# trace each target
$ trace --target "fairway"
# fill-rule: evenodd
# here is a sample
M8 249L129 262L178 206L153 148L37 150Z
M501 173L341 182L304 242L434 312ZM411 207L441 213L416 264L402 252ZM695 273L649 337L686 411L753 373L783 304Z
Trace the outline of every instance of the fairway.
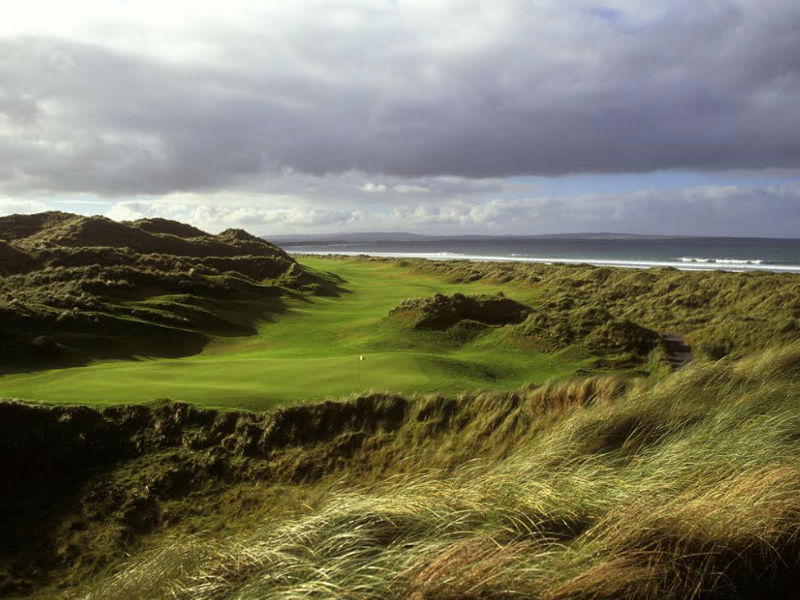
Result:
M387 319L388 311L404 299L442 293L493 293L500 291L521 302L535 302L531 290L517 285L449 284L435 277L413 273L395 263L354 259L303 258L300 262L308 268L341 276L344 293L337 297L310 297L292 300L288 311L261 325L256 336L217 338L198 355L177 359L142 358L135 361L100 361L88 366L10 375L0 378L0 396L50 402L104 404L145 402L165 398L216 407L259 409L373 390L393 392L453 392L475 389L510 389L574 372L585 357L572 353L543 353L506 340L498 329L460 346L448 340L442 333L417 331L398 326Z

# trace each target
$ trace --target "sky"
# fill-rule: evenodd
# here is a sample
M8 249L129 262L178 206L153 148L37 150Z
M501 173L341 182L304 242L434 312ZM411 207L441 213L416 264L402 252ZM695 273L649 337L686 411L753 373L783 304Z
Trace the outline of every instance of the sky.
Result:
M402 231L443 234L536 234L582 232L800 237L800 4L795 0L506 0L198 1L105 0L27 1L4 8L0 26L0 214L61 210L125 220L157 216L189 222L211 232L238 226L260 235L360 231Z

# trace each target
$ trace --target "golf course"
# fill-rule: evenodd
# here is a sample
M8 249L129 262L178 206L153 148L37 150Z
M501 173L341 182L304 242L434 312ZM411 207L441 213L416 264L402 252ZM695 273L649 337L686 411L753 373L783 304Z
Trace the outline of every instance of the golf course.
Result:
M489 330L466 344L454 342L444 333L409 329L388 319L389 311L405 299L439 294L493 294L501 292L522 302L535 302L535 291L528 286L491 283L446 283L441 276L415 274L394 261L374 261L304 257L300 264L321 274L331 273L343 280L339 296L305 296L289 300L287 310L258 325L257 335L215 338L199 355L172 359L142 357L137 360L99 360L86 366L8 375L0 378L0 396L52 402L100 404L138 403L163 398L215 407L267 409L280 405L349 395L369 390L400 392L457 392L472 389L510 389L573 373L587 358L579 351L542 352L532 345L510 340L503 329ZM153 303L169 298L150 298Z
M800 600L800 0L445 2L439 1L189 2L32 0L5 4L0 36L0 600Z
M375 598L434 600L545 598L553 600L793 597L800 572L799 429L796 396L800 365L798 275L788 273L689 272L671 268L631 269L578 265L292 255L238 228L211 234L178 222L152 218L129 222L52 212L0 218L0 412L0 454L0 481L10 483L0 499L0 596L28 600Z

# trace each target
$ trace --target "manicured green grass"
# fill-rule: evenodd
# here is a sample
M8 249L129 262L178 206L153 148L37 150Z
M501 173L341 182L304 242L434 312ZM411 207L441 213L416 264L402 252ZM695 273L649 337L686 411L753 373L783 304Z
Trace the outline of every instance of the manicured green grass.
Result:
M498 291L523 302L534 301L532 287L485 283L447 283L435 275L418 274L391 262L305 258L301 262L312 269L334 273L344 279L345 293L338 297L313 297L292 301L289 311L260 326L257 336L217 339L198 355L180 359L142 359L138 361L105 361L82 367L11 375L0 378L0 396L53 402L106 404L149 401L159 397L211 406L260 409L307 400L341 396L370 389L400 392L453 392L477 388L510 389L574 372L586 358L575 352L545 353L506 338L500 330L491 331L466 344L453 343L443 333L414 331L386 319L390 309L406 298L442 293L494 293Z

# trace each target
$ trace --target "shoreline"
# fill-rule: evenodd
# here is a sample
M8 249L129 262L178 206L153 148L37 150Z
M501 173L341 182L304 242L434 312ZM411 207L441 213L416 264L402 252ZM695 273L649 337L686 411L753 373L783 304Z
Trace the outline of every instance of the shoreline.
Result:
M716 259L704 259L708 262L666 261L645 261L610 259L551 257L535 257L476 255L447 252L397 252L355 251L291 250L284 248L292 256L312 255L317 256L340 256L349 257L366 255L380 258L419 259L443 261L448 260L466 260L474 262L512 262L542 264L586 264L596 266L614 267L638 269L661 268L672 268L688 271L762 272L791 273L800 273L800 265L780 265L756 263L709 262Z

